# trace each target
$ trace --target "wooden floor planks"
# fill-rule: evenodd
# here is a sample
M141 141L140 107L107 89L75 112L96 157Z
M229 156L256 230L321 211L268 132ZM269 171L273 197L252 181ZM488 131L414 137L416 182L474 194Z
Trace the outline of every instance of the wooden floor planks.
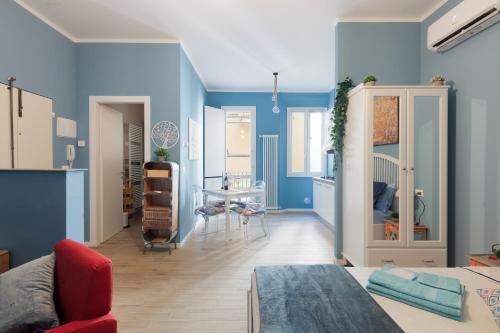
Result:
M247 318L246 292L250 284L250 275L256 265L333 263L333 233L328 229L311 213L268 214L271 237L270 242L264 238L256 239L246 249L242 230L234 230L232 242L226 246L224 239L223 221L221 217L219 233L205 236L200 234L200 229L196 230L182 248L173 251L171 256L165 250L152 250L143 255L140 222L132 223L132 227L121 232L96 249L113 261L114 286L113 313L118 319L120 333L149 332L246 332ZM261 232L257 220L251 228L251 234L257 235Z

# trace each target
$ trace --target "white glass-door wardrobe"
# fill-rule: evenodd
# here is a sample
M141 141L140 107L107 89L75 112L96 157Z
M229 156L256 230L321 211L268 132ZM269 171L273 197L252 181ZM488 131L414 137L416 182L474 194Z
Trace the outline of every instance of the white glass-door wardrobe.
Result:
M381 266L388 263L404 266L446 266L447 262L447 98L448 86L381 86L367 87L359 85L350 92L343 157L343 210L342 214L343 232L343 256L355 266Z

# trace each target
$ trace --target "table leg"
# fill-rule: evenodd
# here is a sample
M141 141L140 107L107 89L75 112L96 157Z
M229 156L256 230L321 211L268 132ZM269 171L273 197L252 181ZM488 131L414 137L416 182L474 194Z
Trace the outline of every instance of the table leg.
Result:
M230 206L230 201L232 201L228 198L226 198L225 201L225 210L226 228L226 233L225 238L226 236L226 242L230 241L231 239L231 225Z

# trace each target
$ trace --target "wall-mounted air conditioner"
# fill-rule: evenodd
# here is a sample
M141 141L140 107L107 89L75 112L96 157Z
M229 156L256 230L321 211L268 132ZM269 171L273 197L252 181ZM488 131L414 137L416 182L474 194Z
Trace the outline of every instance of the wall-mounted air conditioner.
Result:
M465 0L458 5L434 23L428 28L427 39L428 49L437 52L442 52L451 48L492 25L500 21L500 0Z

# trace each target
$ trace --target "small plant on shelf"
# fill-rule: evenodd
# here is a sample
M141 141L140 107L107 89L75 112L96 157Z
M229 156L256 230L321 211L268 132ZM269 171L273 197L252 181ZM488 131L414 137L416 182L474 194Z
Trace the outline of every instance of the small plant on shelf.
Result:
M435 75L437 76L432 77L431 81L432 83L432 85L436 85L440 86L444 85L445 79L446 81L445 77L444 77L440 75Z
M169 157L169 153L167 149L161 148L159 148L154 151L154 152L156 156L157 156L159 161L166 161Z
M394 212L390 214L390 218L394 221L399 221L399 214L398 212Z
M371 75L368 75L363 81L364 85L367 86L374 86L377 80L375 76Z

